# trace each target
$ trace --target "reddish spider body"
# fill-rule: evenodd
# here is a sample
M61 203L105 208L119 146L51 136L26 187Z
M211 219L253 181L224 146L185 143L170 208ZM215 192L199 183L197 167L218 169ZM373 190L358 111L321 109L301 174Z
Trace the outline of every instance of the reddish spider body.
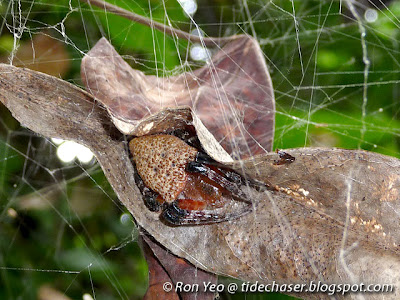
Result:
M241 189L248 181L237 173L212 160L209 156L184 142L184 141L173 135L160 134L134 138L130 141L129 146L137 173L135 177L136 182L144 197L145 203L150 210L155 211L162 209L162 218L169 223L176 224L210 223L221 222L242 215L247 212L251 211L251 201L247 200L245 193ZM236 212L225 212L224 207L234 199L247 204Z

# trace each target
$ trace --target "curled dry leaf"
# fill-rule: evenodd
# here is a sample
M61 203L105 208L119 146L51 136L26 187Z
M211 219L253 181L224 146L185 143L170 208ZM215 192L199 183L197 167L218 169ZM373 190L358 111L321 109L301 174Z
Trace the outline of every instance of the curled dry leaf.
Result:
M291 283L296 282L323 281L331 283L392 283L396 285L393 292L384 294L374 293L363 295L371 299L398 299L400 295L400 247L399 218L400 163L398 159L364 151L351 150L310 148L285 150L296 159L288 164L275 164L279 154L274 153L235 163L234 167L274 186L276 190L260 192L251 189L247 190L253 201L253 212L233 221L203 226L190 226L170 227L159 221L158 214L150 212L145 206L134 181L133 170L123 138L115 135L115 131L106 111L88 94L78 88L56 78L28 70L20 69L7 65L0 65L0 99L20 122L32 130L45 136L71 139L86 145L94 152L107 177L119 198L132 214L138 224L175 255L184 258L200 268L210 272L247 280L268 283L272 281ZM176 123L192 123L189 109L169 109L152 118L173 123L180 115L189 117ZM295 295L308 299L322 299L331 298L326 294L310 293ZM205 149L209 149L208 145L202 144ZM344 297L338 293L335 298ZM143 129L149 124L143 123Z
M170 77L159 77L148 75L133 69L122 58L105 38L101 39L87 54L82 61L81 74L87 90L103 103L110 113L116 126L125 134L132 134L140 121L145 117L168 107L187 106L191 107L196 114L227 152L237 158L244 158L263 153L272 149L275 110L272 83L260 48L257 41L247 35L233 40L215 54L210 62L201 68Z

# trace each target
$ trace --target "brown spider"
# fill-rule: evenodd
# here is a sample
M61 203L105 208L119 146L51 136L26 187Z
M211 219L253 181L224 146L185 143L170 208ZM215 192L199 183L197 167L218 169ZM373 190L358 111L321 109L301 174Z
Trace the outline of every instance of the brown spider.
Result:
M158 211L162 210L161 219L172 225L199 224L207 224L221 222L242 216L252 210L252 203L244 191L246 185L259 190L267 186L259 182L246 178L235 171L214 160L204 152L188 144L200 145L196 138L188 138L189 133L181 134L189 143L173 135L165 134L158 134L133 138L129 143L129 147L135 168L135 181L143 196L146 206L152 211ZM239 201L241 205L232 206L232 201Z
M276 148L276 152L279 156L279 160L275 160L274 163L274 165L280 165L289 164L295 161L295 157L281 150L277 149Z

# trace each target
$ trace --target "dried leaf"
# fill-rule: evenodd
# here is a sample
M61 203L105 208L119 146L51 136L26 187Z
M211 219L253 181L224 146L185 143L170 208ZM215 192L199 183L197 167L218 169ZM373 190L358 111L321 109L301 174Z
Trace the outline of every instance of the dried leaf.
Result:
M142 249L149 268L149 286L143 299L146 300L156 300L160 299L175 300L179 300L179 296L175 291L175 287L172 283L172 280L164 268L162 264L157 258L154 254L148 243L146 238L142 239ZM168 286L166 287L171 289L169 292L165 290L165 285L167 282L172 285Z
M31 69L51 75L61 77L67 73L70 67L70 58L67 50L65 44L57 39L53 38L46 32L41 32L33 37L32 40L23 42L16 53L12 64L19 67L21 66L25 66ZM4 57L0 59L1 62L6 62L8 58Z
M157 213L150 212L145 206L133 178L133 168L123 140L115 137L115 129L108 119L107 112L98 105L89 94L65 82L43 74L6 65L0 65L0 99L20 122L34 131L47 136L74 140L86 145L94 152L108 179L121 201L130 211L138 224L172 253L211 273L226 275L245 280L269 283L273 280L285 283L319 281L334 283L393 283L397 288L391 293L382 294L374 293L368 294L369 299L398 299L400 295L400 279L399 218L400 161L395 158L358 150L326 149L310 148L285 150L297 159L293 163L277 165L278 154L272 153L251 160L239 162L234 166L259 179L267 181L277 187L275 191L258 192L248 189L254 204L254 212L232 221L204 226L191 226L169 227L159 221ZM309 299L329 299L327 294L309 293L297 295ZM174 109L160 113L160 120L175 119ZM178 115L185 116L180 108ZM334 298L344 298L338 293Z
M193 293L183 292L179 293L180 298L184 300L189 300L193 299L202 300L213 300L215 295L212 293L204 293L204 284L216 284L217 280L217 276L213 274L205 272L190 264L181 258L174 255L151 239L146 233L143 233L142 237L144 241L148 246L148 248L144 250L146 258L149 263L150 278L150 282L157 283L159 288L166 282L174 283L174 289L179 284L179 289L182 289L182 285L193 287L193 286L198 285L199 287L198 292L191 292ZM168 278L162 275L164 273L158 271L159 267L154 261L155 257L158 263L158 264L162 266L166 273L168 273ZM173 299L174 296L168 294L169 299ZM150 252L154 253L153 256L148 253Z
M230 42L213 56L212 61L199 69L174 76L161 78L154 76L147 75L130 67L114 49L105 38L101 39L88 53L82 61L81 74L86 87L109 111L117 127L125 134L132 134L140 121L147 116L168 107L187 106L192 107L195 113L220 143L227 152L237 158L244 158L263 153L272 149L275 110L273 90L267 67L264 60L262 52L256 40L246 35Z

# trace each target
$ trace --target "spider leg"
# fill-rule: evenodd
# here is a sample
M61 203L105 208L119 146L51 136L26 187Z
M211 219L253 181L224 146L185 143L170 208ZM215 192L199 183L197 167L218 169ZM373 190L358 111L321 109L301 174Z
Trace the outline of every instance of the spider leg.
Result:
M182 209L177 206L175 202L173 202L170 204L165 206L160 216L160 217L168 223L175 225L181 225L183 220L190 214L190 211Z
M189 210L180 208L178 200L171 203L165 206L161 214L161 218L166 222L173 225L195 225L193 224L201 225L217 223L235 219L240 217L252 211L252 207L251 203L244 203L239 207L234 207L228 208L224 207L211 210ZM192 201L189 199L182 199L179 201L185 200Z
M253 209L253 203L249 198L244 187L250 186L260 191L270 187L267 185L245 177L222 164L217 162L206 154L199 151L195 160L186 164L186 171L190 174L197 174L202 182L207 182L215 187L219 187L227 200L222 206L218 205L214 206L195 199L178 199L171 203L165 203L162 212L160 216L163 221L171 225L183 225L210 224L222 222L238 218L252 211ZM229 201L229 198L237 201Z
M252 187L258 191L262 191L266 189L274 190L269 184L261 182L251 178L246 175L244 176L235 171L228 168L223 164L216 161L207 154L199 151L195 159L195 161L191 162L187 165L187 172L198 173L205 175L207 174L208 170L217 168L228 180L239 185L246 185Z
M236 183L238 182L233 182L229 180L224 176L218 173L206 165L201 163L194 162L190 162L187 166L187 171L193 173L199 173L207 177L211 180L215 182L219 185L227 190L232 193L232 195L237 197L240 198L244 198L245 200L246 196L245 194L240 188L241 184Z
M211 157L207 154L203 152L199 151L197 154L195 161L199 163L201 163L209 165L213 165L217 167L223 168L225 167L223 164L216 161Z
M242 187L247 185L248 186L255 188L259 191L266 188L266 186L260 183L245 178L239 174L233 171L228 170L224 170L219 168L217 170L205 164L197 162L189 162L187 166L187 171L191 173L198 173L202 175L207 177L231 193L233 197L237 200L247 202L252 202L248 199L248 195L243 191Z
M135 182L143 196L143 199L146 206L150 211L155 212L159 211L161 208L161 204L157 201L157 197L160 195L158 193L153 191L147 187L145 185L142 179L139 174L136 171L134 175Z

